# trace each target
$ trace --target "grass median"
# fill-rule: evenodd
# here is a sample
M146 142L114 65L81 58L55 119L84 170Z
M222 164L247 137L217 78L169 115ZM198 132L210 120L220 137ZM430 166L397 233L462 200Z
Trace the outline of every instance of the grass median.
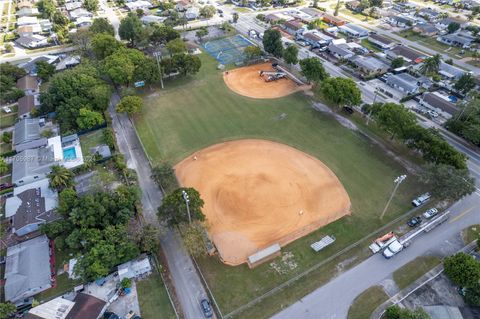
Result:
M382 287L378 286L374 286L366 290L355 299L350 308L348 314L348 319L364 319L369 318L375 309L388 299L388 295L384 291Z
M407 287L436 266L442 261L439 257L431 256L421 256L408 263L393 273L393 278L399 289L403 289Z

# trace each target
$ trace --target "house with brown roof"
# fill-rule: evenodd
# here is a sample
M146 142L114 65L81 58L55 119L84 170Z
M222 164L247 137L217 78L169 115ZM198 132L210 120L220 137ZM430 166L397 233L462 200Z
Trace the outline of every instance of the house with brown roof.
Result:
M26 95L24 96L18 100L18 106L17 117L21 119L30 118L31 113L34 109L40 105L38 98L39 95Z
M31 95L39 93L39 84L38 80L36 76L27 75L17 80L16 87L21 90L24 91L25 95Z
M368 41L370 42L376 46L384 50L392 49L396 44L393 40L384 36L373 33L369 34Z
M444 118L448 119L452 117L459 109L455 104L442 97L434 92L427 92L423 94L423 95L420 101L421 105L442 115Z
M424 60L427 56L427 55L423 53L403 45L397 45L397 46L390 50L385 51L387 58L391 59L392 60L398 57L403 57L404 60L409 64L418 64L424 61Z
M341 26L346 24L346 21L338 17L328 14L324 14L322 18L324 22L337 26Z
M430 23L427 23L423 24L416 24L412 29L413 31L418 33L422 35L427 37L431 37L436 35L440 32L439 31L436 27L436 26Z
M58 297L47 302L41 304L29 310L28 314L23 319L50 319L54 318L69 319L96 319L101 317L104 313L108 304L104 301L91 295L83 293L79 293L74 296L73 300L62 297ZM55 316L51 317L53 313Z
M293 36L297 36L295 35L300 34L305 30L304 28L305 24L300 21L296 20L292 20L290 21L286 21L283 25L286 32Z

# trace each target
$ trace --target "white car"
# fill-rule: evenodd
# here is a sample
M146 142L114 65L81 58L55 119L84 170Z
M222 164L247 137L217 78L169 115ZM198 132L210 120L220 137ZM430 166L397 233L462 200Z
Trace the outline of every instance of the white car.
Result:
M438 214L438 209L434 208L430 208L432 209L429 209L425 212L423 213L423 217L427 219L429 219L433 217Z
M426 193L424 194L423 194L412 201L413 206L417 207L420 206L428 201L431 197L430 193Z

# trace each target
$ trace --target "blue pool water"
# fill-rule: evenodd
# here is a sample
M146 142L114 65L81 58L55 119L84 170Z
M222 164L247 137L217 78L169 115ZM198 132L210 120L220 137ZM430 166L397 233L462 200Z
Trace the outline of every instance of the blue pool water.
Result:
M77 157L76 152L74 147L70 147L72 148L63 149L64 160L75 160Z

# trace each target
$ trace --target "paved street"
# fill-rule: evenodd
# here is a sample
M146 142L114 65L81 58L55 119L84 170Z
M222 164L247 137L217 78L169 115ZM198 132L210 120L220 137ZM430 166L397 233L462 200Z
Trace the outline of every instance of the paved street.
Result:
M480 194L475 193L452 206L450 210L453 214L447 222L428 233L420 235L409 247L389 260L378 254L371 257L365 261L324 285L273 317L275 319L288 319L295 318L310 319L347 319L348 310L355 297L370 287L378 284L383 280L390 277L393 272L420 255L431 254L446 256L458 250L460 242L459 232L470 225L480 223Z
M156 215L157 209L160 205L162 198L162 194L156 184L151 177L151 169L131 121L125 114L117 114L114 110L114 106L118 103L119 99L118 95L114 94L111 101L109 111L112 116L112 120L113 128L116 134L117 140L121 153L124 154L128 167L136 170L138 175L139 185L142 190L142 197L143 215L148 222L153 224L158 225L158 221ZM178 233L168 228L162 228L160 239L162 248L167 260L172 280L185 318L190 319L194 319L203 318L203 314L198 301L207 296L199 277L189 256L182 245L181 239Z

